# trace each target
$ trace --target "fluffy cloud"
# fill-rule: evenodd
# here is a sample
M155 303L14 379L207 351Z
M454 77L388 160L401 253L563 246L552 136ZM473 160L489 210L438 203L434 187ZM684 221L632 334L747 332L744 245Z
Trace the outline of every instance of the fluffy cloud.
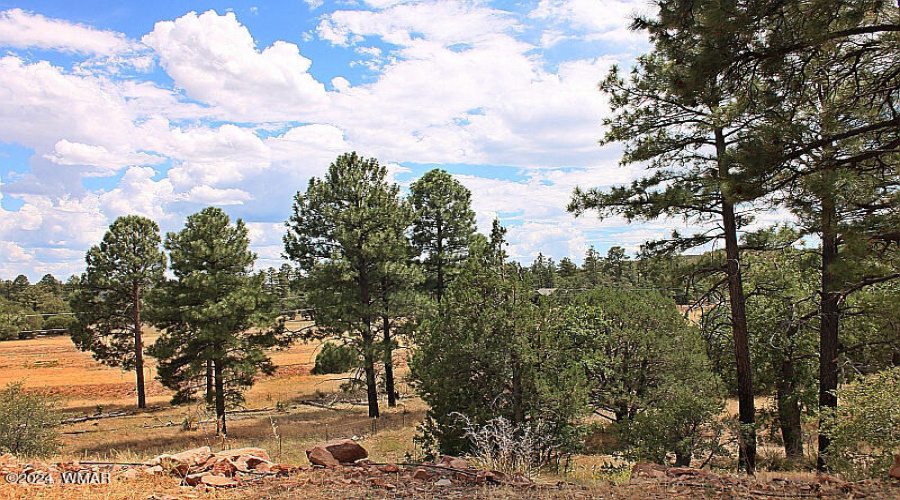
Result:
M312 61L301 55L296 44L279 41L261 51L257 50L250 32L238 22L233 11L221 16L212 10L199 15L191 12L175 20L156 23L153 31L142 38L143 43L151 47L158 55L162 65L180 87L193 98L216 106L225 118L246 121L295 120L325 105L325 87L307 72Z
M25 203L15 211L0 210L0 241L9 242L0 253L30 269L79 269L84 252L119 214L136 213L156 219L168 229L177 229L184 216L207 204L227 206L230 213L248 220L261 267L279 264L283 226L294 191L304 188L311 175L321 175L338 154L352 150L381 159L393 179L408 179L411 172L402 162L486 165L484 174L458 176L472 190L481 228L486 229L497 214L510 226L511 254L527 261L539 252L580 257L589 242L623 231L619 220L574 219L563 210L574 186L605 186L630 180L636 171L615 167L617 150L597 148L601 119L609 110L596 85L611 64L628 55L549 59L543 40L557 31L564 37L607 37L625 25L617 18L634 2L614 2L612 17L585 2L542 1L533 13L504 11L479 1L418 2L367 0L364 8L348 5L319 17L312 42L347 54L369 72L360 79L357 69L329 76L332 92L309 73L312 62L295 44L279 40L261 48L234 13L192 13L159 23L138 42L114 33L14 10L0 14L0 42L14 48L39 47L86 55L70 69L14 53L0 59L0 140L34 149L27 174L8 174L1 190ZM158 62L162 71L124 75L111 68L121 57L146 70ZM509 166L502 177L493 165Z
M22 49L35 48L108 56L119 54L132 50L132 43L128 41L124 35L115 32L98 30L91 27L56 19L49 19L41 15L28 12L15 8L0 13L0 45Z

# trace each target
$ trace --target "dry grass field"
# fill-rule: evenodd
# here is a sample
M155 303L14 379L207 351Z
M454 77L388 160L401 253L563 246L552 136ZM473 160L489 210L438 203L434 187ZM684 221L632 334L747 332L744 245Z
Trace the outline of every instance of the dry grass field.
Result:
M374 422L366 417L366 407L342 402L327 409L306 403L326 400L338 391L342 381L332 376L310 375L318 345L298 343L288 349L270 353L278 369L274 376L261 378L247 394L246 408L260 411L229 414L228 440L216 439L213 418L202 405L169 407L170 393L154 380L148 388L148 405L159 407L131 415L63 425L62 450L48 461L88 460L118 462L141 462L159 454L208 445L215 451L227 448L260 447L267 450L275 461L306 466L305 449L315 442L338 437L357 437L375 462L415 462L423 459L414 442L415 427L424 416L425 406L419 399L407 395L396 409L383 407L384 416ZM144 476L131 480L114 479L109 485L80 485L28 486L0 484L0 500L11 499L197 499L269 498L273 499L410 498L557 499L606 498L668 498L709 497L709 492L682 491L659 485L628 485L626 475L606 469L610 457L577 456L566 475L545 474L540 480L550 485L563 481L569 486L528 489L469 487L462 489L388 491L342 481L321 471L309 471L287 478L271 478L234 490L205 491L181 486L174 477ZM21 380L27 388L58 396L66 416L76 416L135 408L134 373L102 366L88 354L77 350L67 336L0 342L0 385ZM154 366L150 359L147 380L153 380ZM401 360L398 370L401 381L407 370Z

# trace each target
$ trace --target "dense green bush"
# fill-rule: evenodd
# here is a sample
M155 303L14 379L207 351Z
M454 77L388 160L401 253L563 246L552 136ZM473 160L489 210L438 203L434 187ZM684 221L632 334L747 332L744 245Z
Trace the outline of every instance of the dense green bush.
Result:
M884 478L892 464L894 455L900 453L900 398L897 391L900 386L900 366L867 376L837 391L839 404L835 410L825 414L821 431L832 439L826 459L831 467L853 478L866 477Z
M5 452L24 457L51 455L58 450L59 444L55 427L59 421L58 405L56 400L46 395L25 391L21 382L7 384L0 394L0 452Z
M358 354L355 350L348 346L329 343L325 343L321 351L317 354L314 367L311 373L315 375L345 373L359 366Z
M504 263L498 239L489 244L481 238L473 246L464 268L447 290L436 314L424 320L415 340L417 345L411 360L411 372L417 391L430 408L418 439L429 455L479 453L470 438L472 429L482 429L501 418L518 432L540 430L543 455L537 462L546 462L573 451L580 442L580 419L587 409L585 381L577 356L567 338L558 335L547 326L554 310L536 300L536 295L514 266Z
M724 402L719 380L712 371L698 331L688 325L671 300L654 291L626 291L601 287L575 297L570 305L561 308L553 328L557 337L568 340L577 350L575 355L581 364L590 392L590 402L595 410L615 420L610 433L619 437L615 444L623 446L626 454L636 459L664 463L669 452L675 454L677 464L688 465L695 454L719 451L716 415L720 413Z

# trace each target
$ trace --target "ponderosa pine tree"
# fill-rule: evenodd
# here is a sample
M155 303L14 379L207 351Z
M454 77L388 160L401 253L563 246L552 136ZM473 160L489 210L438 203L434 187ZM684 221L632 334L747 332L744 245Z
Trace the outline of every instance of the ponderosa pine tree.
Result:
M840 333L852 294L900 276L900 268L890 260L894 244L900 240L896 229L900 223L900 203L896 195L900 183L896 162L900 154L900 113L896 104L900 89L900 45L896 34L900 31L900 11L895 3L882 0L818 0L807 2L789 2L768 7L756 24L761 27L755 44L734 55L734 68L749 67L756 69L756 77L768 82L767 91L773 95L765 120L756 126L756 140L746 145L740 157L748 184L763 186L798 217L803 234L812 234L820 238L819 343L819 407L827 412L836 408L840 357L844 355ZM818 467L825 470L829 436L820 433ZM854 315L866 314L856 308Z
M654 46L653 51L639 58L628 80L622 77L615 66L599 87L608 95L615 114L603 122L609 127L602 143L623 142L626 146L622 164L648 162L653 173L626 186L618 186L604 192L598 189L583 191L576 187L569 210L577 215L596 210L601 218L620 214L628 220L652 220L664 217L678 217L694 225L707 228L687 237L674 232L668 240L645 243L645 250L654 253L673 253L723 240L726 254L725 265L715 271L724 274L728 289L738 384L739 414L741 425L740 463L750 473L754 473L756 457L755 403L741 271L738 233L748 220L746 201L750 201L734 178L740 166L734 163L731 152L745 140L751 123L758 119L745 88L735 84L734 76L726 73L727 66L714 57L708 46L726 47L735 40L711 37L701 28L719 21L722 10L713 7L713 1L658 0L658 17L635 19L634 27L647 31Z
M95 359L107 365L136 370L137 407L146 408L143 355L145 350L142 335L143 321L142 316L148 291L163 281L167 259L160 249L159 225L149 219L134 215L120 217L113 222L99 244L92 247L86 254L87 267L71 300L71 306L77 316L70 332L73 341L80 349L92 351Z
M307 274L304 280L304 289L317 327L308 331L309 338L332 338L350 335L362 356L370 418L379 417L376 371L376 360L390 359L393 342L379 342L377 332L391 336L390 324L385 328L384 318L392 315L390 304L395 304L391 297L403 289L403 275L410 276L408 264L412 255L404 233L412 218L412 209L399 198L399 186L387 183L387 170L373 158L367 159L354 152L340 155L330 166L324 178L311 178L306 192L297 192L292 215L286 223L285 256L298 264Z
M434 169L410 185L410 198L415 214L412 225L412 244L424 265L426 273L426 287L439 303L448 285L459 270L468 253L469 240L475 232L475 215L471 208L471 192L444 170Z
M213 398L217 419L217 434L226 434L225 416L227 405L243 402L243 390L253 384L257 373L272 374L275 368L264 349L287 345L290 340L284 329L283 321L277 319L277 307L271 296L263 292L264 275L252 273L256 256L249 248L248 229L240 218L233 225L227 214L219 208L209 207L188 217L184 228L180 232L167 234L164 246L170 253L171 269L175 277L157 290L152 299L155 306L153 321L156 326L165 330L151 350L159 360L158 375L164 385L176 391L175 401L189 401L204 385L208 365L212 368Z

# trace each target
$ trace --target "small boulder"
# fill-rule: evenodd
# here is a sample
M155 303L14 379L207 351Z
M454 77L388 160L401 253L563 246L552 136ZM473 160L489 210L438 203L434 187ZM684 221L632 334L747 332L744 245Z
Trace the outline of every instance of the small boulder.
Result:
M338 466L339 462L326 450L318 445L314 447L306 450L307 457L311 464L329 467Z
M368 453L360 444L348 439L339 439L317 444L313 447L306 450L307 455L311 463L315 465L320 465L333 466L333 465L354 463L358 460L368 457ZM327 459L330 455L331 460Z
M900 455L896 455L894 458L894 464L889 471L889 477L891 478L900 480Z
M368 457L368 453L360 444L348 439L343 439L339 440L332 440L322 445L339 463L352 463Z
M639 462L632 467L631 478L642 477L658 479L666 477L666 467L662 465L644 462Z

